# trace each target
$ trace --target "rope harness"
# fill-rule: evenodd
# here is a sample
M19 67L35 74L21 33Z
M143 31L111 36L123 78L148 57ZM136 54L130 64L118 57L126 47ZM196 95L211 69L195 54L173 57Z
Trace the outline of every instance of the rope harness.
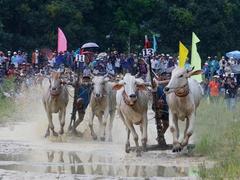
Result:
M186 83L183 87L179 88L176 89L175 94L176 96L181 97L186 97L189 93L190 91L188 83Z

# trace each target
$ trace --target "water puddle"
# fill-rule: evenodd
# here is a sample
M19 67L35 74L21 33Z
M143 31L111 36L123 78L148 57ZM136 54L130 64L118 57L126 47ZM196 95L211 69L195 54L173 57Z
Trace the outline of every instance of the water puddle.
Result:
M144 163L144 161L139 163L129 163L125 161L120 161L116 158L109 156L102 155L91 153L82 152L64 151L40 150L30 149L26 144L26 146L19 144L9 143L4 145L4 143L0 143L2 149L0 153L0 169L5 170L12 171L25 172L23 173L30 172L44 174L48 173L59 174L68 174L87 175L91 175L109 177L197 177L197 167L184 167L178 166L170 167L157 165L152 165L148 163ZM15 151L12 149L23 149L20 151Z

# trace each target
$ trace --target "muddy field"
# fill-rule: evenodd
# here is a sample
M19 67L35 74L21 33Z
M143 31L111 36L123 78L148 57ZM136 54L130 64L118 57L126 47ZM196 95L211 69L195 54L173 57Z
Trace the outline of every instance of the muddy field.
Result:
M0 179L143 179L147 178L154 179L198 179L198 166L206 162L204 157L191 157L186 150L182 153L173 153L169 150L163 151L154 151L144 152L141 157L136 157L135 153L126 154L124 150L126 137L126 131L123 124L117 115L114 120L113 133L113 142L108 142L94 141L91 139L87 124L87 112L84 121L77 129L83 133L83 137L76 137L66 134L58 138L52 137L46 139L43 137L47 126L47 118L41 102L41 88L34 88L27 91L18 98L17 103L18 109L8 121L0 127ZM148 144L156 144L156 132L153 112L149 110ZM66 124L65 129L67 129L69 122L72 105L71 96L67 112ZM167 131L166 136L167 142L171 145L171 134ZM59 127L56 114L53 119L57 131ZM95 129L98 130L98 123L95 118ZM194 139L190 140L193 144ZM13 122L12 120L18 120Z

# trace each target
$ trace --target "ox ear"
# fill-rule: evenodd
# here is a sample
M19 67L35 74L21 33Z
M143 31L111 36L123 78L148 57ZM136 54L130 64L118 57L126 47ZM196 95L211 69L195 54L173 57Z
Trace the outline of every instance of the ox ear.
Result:
M137 89L141 91L142 90L146 90L147 89L145 85L146 84L137 84Z
M122 84L116 83L118 84L113 85L112 89L115 90L120 90L123 86L123 84Z
M196 71L192 71L188 73L188 77L190 77L196 75L202 74L202 70L194 70Z

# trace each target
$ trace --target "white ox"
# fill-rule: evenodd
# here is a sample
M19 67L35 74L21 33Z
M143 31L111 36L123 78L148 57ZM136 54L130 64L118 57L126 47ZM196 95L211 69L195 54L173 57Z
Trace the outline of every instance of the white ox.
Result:
M195 80L189 77L200 74L201 74L201 70L194 71L192 70L188 71L182 68L176 67L172 72L171 79L167 85L164 90L167 96L167 101L169 108L169 126L173 136L173 152L177 152L181 151L184 146L188 145L189 138L193 133L194 126L196 115L196 110L200 103L203 93L202 89L199 83ZM186 120L186 124L183 141L180 143L178 139L179 137L179 133L178 120L182 120L182 121Z
M109 115L110 115L109 128L109 141L112 141L112 132L113 120L115 115L116 107L116 91L112 91L113 83L109 82L109 78L102 76L95 76L92 81L93 83L93 89L90 100L89 105L91 113L91 116L89 120L89 125L91 133L91 135L95 141L97 138L97 136L93 128L93 119L96 115L98 119L100 124L100 140L104 141L105 139L105 131Z
M61 126L59 133L61 136L64 132L64 127L65 123L66 109L68 102L68 93L67 88L64 81L62 81L60 72L52 72L51 74L51 78L49 78L49 82L50 84L49 88L45 91L42 99L46 113L47 113L48 121L49 121L47 130L46 131L45 137L47 137L50 135L50 131L51 129L54 136L58 136L58 133L54 131L54 127L52 119L52 114L54 113L58 113L59 117L59 121Z
M142 79L137 79L133 76L127 73L121 81L114 86L114 89L118 90L116 96L117 105L117 109L121 119L122 119L127 128L127 140L125 148L126 153L130 153L130 143L129 139L130 133L131 132L136 145L137 151L137 156L141 156L141 152L138 141L138 136L134 128L134 125L140 125L140 129L142 134L142 141L143 151L146 151L147 135L147 121L148 99L148 95L146 89L146 88Z

